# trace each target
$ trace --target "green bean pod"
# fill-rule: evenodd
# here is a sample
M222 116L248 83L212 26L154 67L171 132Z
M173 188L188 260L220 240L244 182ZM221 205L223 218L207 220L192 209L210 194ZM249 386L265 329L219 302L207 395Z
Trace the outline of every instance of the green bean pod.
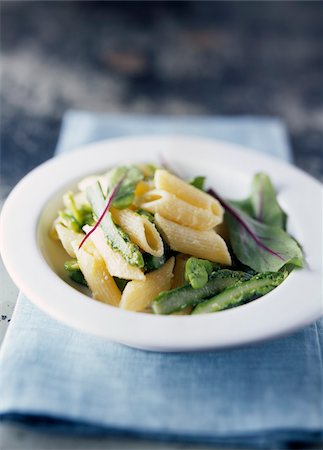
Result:
M268 293L280 284L287 276L287 272L263 272L265 273L260 273L254 276L249 280L245 281L240 281L234 285L225 289L220 293L205 301L197 305L191 314L199 314L216 312L234 307L251 301Z
M152 308L155 314L170 314L174 312L179 311L189 306L194 306L206 299L218 293L241 280L247 280L251 278L251 275L243 272L233 271L227 269L219 270L211 274L208 282L201 288L197 289L193 289L189 284L172 290L160 293L152 302Z

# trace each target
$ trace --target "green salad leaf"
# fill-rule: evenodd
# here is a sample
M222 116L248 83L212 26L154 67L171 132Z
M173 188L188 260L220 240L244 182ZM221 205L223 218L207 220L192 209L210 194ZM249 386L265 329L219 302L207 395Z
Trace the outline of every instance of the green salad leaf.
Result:
M76 232L81 232L84 225L88 224L92 224L93 220L92 210L89 204L77 205L74 195L72 191L67 191L63 196L63 202L66 209L63 211L59 211L59 221L65 226L70 229Z
M68 272L71 279L76 282L83 285L87 286L87 283L82 272L81 272L77 259L73 259L71 260L65 261L64 265L64 269Z
M203 190L204 190L205 176L197 176L192 180L188 183L190 184L198 189Z
M135 166L120 166L112 169L108 174L108 193L117 185L120 180L124 177L122 184L117 194L114 199L112 204L115 208L122 209L129 207L133 201L134 197L135 190L138 183L140 181L145 177L139 168Z
M285 230L286 229L287 215L280 206L277 200L275 189L268 175L264 173L257 173L253 178L251 188L251 194L247 199L240 201L230 201L259 222L269 225L279 227Z
M282 268L285 264L301 267L303 266L303 254L301 249L297 242L285 231L287 216L278 203L275 190L269 178L266 174L260 173L253 178L251 195L247 199L240 201L225 201L214 191L211 189L207 192L219 200L225 210L225 220L228 226L230 237L230 244L235 255L239 261L257 272L275 272Z
M303 258L302 251L295 240L285 231L281 228L264 224L252 218L241 210L229 205L226 209L225 218L229 228L230 238L230 242L234 253L240 262L250 267L257 272L273 272L277 271L287 263L302 267L303 263Z

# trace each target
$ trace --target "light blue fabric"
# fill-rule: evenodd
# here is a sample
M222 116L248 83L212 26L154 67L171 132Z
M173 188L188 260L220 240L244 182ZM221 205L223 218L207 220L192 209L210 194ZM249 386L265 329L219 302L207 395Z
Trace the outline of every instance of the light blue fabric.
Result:
M1 352L0 395L0 414L3 419L23 422L37 429L49 428L55 431L74 432L91 434L118 433L162 439L217 443L222 445L264 448L283 448L294 442L317 443L323 439L323 376L322 357L323 327L320 321L290 336L263 344L229 351L186 354L161 354L132 349L81 333L59 323L36 308L21 294ZM196 134L245 144L285 159L291 158L284 127L277 119L237 118L195 118L181 119L98 115L82 112L70 112L65 117L58 147L59 152L68 151L81 144L104 138L131 134L175 132Z

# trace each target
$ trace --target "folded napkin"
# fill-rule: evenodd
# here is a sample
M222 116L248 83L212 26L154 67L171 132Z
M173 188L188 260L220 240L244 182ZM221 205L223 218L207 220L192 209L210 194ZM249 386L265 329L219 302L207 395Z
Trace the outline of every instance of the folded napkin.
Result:
M320 321L290 336L255 346L218 352L162 354L136 350L76 331L47 316L20 294L14 315L1 351L1 378L0 415L2 419L22 422L38 429L84 433L118 433L137 436L260 448L285 448L297 442L299 446L321 442L323 438L323 374L322 357L323 327ZM222 139L248 145L286 160L291 158L283 124L275 119L239 118L162 118L98 115L82 112L70 112L65 116L57 151L63 153L85 143L111 137L147 133L186 133Z

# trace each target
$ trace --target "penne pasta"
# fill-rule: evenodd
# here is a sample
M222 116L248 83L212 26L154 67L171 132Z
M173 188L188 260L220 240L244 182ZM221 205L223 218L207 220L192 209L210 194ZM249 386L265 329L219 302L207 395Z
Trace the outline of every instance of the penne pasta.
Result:
M203 231L199 231L180 225L165 218L156 213L155 218L156 225L160 228L171 248L174 250L194 256L227 265L231 265L231 258L225 242L214 230Z
M118 251L111 248L107 242L103 232L99 226L91 235L90 238L101 255L106 264L108 270L111 275L116 277L125 279L130 280L144 280L145 276L142 270L134 266L129 264ZM92 227L86 226L82 229L87 233L91 231Z
M153 188L152 184L145 181L139 181L136 187L135 192L135 196L140 196L149 191L153 189Z
M116 284L113 278L108 271L104 261L92 242L86 242L79 250L77 241L73 241L72 244L79 266L89 287L92 292L93 298L102 302L115 306L119 305L121 297L121 293Z
M84 237L84 234L75 232L67 228L63 225L60 223L56 223L55 225L55 229L63 247L68 254L70 256L74 258L76 257L75 253L74 248L72 245L72 242L78 243L76 244L79 245Z
M174 257L171 257L162 267L147 274L144 281L132 281L127 284L122 294L120 305L121 308L133 311L142 311L146 309L157 295L161 292L170 289L172 277L173 277Z
M215 199L205 192L191 185L165 170L160 170L156 170L154 178L156 189L164 190L175 195L182 200L194 206L210 210L215 216L219 216L219 224L223 218L223 209L220 203Z
M195 206L182 200L175 195L164 190L156 189L147 192L135 200L137 206L152 213L158 213L164 217L177 223L199 230L207 230L211 229L222 221L222 216L218 215L214 215L211 209L206 209Z
M155 165L146 163L111 167L109 171L84 178L78 184L78 192L66 191L62 197L63 209L59 210L48 234L61 248L59 256L63 256L62 247L72 259L61 261L67 276L80 285L88 285L94 299L128 310L154 314L168 314L185 315L220 311L248 301L252 298L263 295L281 283L289 272L277 270L288 261L300 267L304 262L301 250L285 231L286 215L277 202L274 186L266 174L258 173L253 178L251 196L243 201L247 206L240 214L233 201L227 203L210 188L206 193L203 189L205 176L196 176L191 184L164 169L157 169ZM271 234L280 238L279 242L272 243ZM281 261L276 257L277 247L282 256ZM229 268L232 262L229 247L236 267ZM274 217L271 211L270 199L275 212ZM228 213L224 222L224 206ZM256 273L252 276L248 267ZM264 195L268 202L262 202Z
M87 188L94 184L94 183L99 182L101 186L103 193L106 194L108 185L108 179L107 172L106 174L100 175L95 175L87 177L81 180L78 184L78 189L82 192L86 192Z
M111 208L111 212L114 222L121 226L121 227L129 236L132 242L133 242L146 252L156 257L162 256L164 252L164 248L162 239L154 224L148 220L148 218L129 209L121 209Z

